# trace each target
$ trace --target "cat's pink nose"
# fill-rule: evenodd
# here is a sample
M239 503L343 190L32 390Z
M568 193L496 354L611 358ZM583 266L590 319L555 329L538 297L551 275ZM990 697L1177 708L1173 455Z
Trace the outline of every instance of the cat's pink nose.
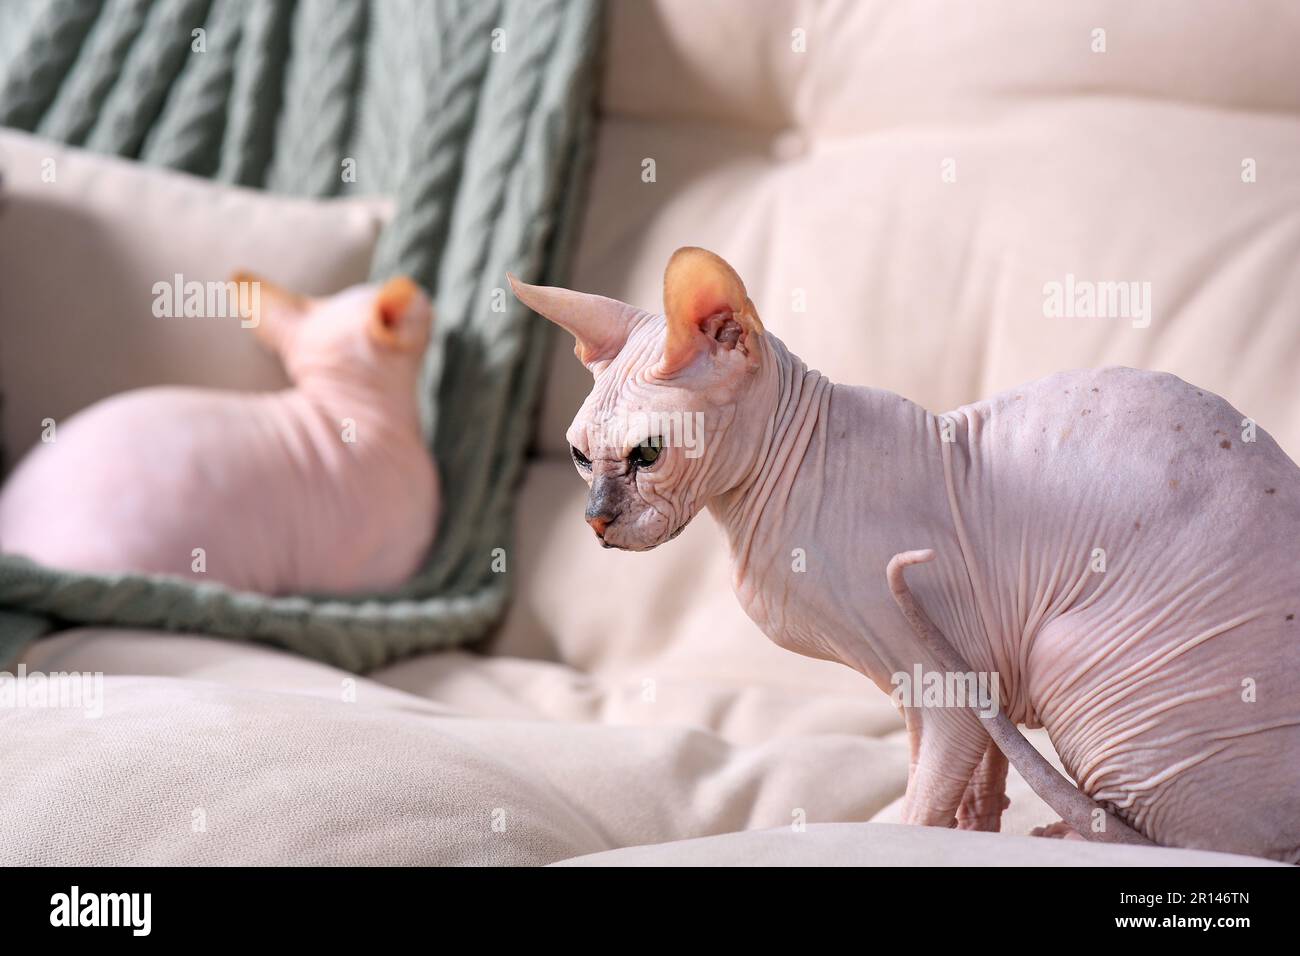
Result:
M603 538L605 531L609 524L609 520L602 516L593 516L586 519L589 524L598 536Z

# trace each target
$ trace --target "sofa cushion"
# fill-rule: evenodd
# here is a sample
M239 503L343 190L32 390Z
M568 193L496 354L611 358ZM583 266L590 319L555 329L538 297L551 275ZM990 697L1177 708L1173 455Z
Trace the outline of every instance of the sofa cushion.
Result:
M1078 842L877 823L838 823L730 834L648 846L633 847L564 860L557 866L670 866L1080 866L1203 867L1283 865L1238 855L1189 850L1131 846L1108 846Z

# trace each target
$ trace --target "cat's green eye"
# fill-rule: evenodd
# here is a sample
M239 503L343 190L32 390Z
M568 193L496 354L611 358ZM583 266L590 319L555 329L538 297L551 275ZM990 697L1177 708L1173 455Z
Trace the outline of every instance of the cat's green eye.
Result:
M575 446L571 446L571 454L574 460L579 467L585 469L590 469L592 462Z
M662 443L662 439L657 437L645 440L633 450L629 457L630 462L637 467L648 467L654 463L660 455Z

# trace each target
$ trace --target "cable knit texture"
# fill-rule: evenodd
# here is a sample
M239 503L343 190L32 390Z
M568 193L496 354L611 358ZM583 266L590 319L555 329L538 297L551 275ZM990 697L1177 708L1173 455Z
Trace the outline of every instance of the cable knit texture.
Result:
M398 210L377 249L373 277L410 273L435 296L440 317L420 396L426 432L443 474L445 505L437 545L420 572L397 593L356 599L276 598L138 575L98 576L58 572L9 555L0 557L0 666L32 637L63 622L162 628L263 641L360 672L412 653L461 644L482 636L504 608L510 574L493 572L494 549L509 547L512 491L519 477L543 365L545 331L503 288L507 270L533 281L555 281L562 272L586 158L600 20L596 0L402 0L369 5L358 0L265 3L240 0L45 0L2 18L9 35L0 46L0 123L93 149L242 185L307 196L391 194Z

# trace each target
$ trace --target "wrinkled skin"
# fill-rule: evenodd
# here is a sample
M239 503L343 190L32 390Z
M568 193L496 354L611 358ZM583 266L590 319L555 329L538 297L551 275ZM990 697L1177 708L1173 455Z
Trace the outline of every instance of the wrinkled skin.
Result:
M670 262L665 281L665 315L651 315L599 296L516 285L521 300L573 333L595 384L568 433L581 474L592 486L587 518L606 546L645 551L671 538L703 507L712 512L729 539L735 592L748 615L780 647L853 667L890 693L892 673L933 666L892 601L883 572L893 554L932 547L938 557L908 576L917 599L973 669L999 675L1003 710L1018 724L1046 728L1067 770L1082 790L1155 843L1300 860L1300 470L1261 428L1243 442L1243 416L1222 399L1167 374L1119 368L1061 373L938 417L891 392L833 384L796 358L758 322L740 280L725 262L702 250L683 249ZM996 830L1005 805L1006 762L969 708L904 706L912 756L903 818L917 824ZM620 426L634 412L704 412L704 455L691 460L670 443L650 465L634 466L627 459L643 436ZM742 331L719 336L719 313Z
M110 397L57 424L54 442L37 445L19 465L0 494L0 549L52 567L104 573L137 572L173 575L269 594L361 592L392 589L414 572L431 543L440 499L436 473L420 431L416 398L420 363L433 321L431 303L409 280L395 279L381 287L361 285L320 301L297 296L263 282L255 334L280 355L294 387L274 393L242 393L179 387L147 388ZM205 570L194 570L196 548L204 549Z

